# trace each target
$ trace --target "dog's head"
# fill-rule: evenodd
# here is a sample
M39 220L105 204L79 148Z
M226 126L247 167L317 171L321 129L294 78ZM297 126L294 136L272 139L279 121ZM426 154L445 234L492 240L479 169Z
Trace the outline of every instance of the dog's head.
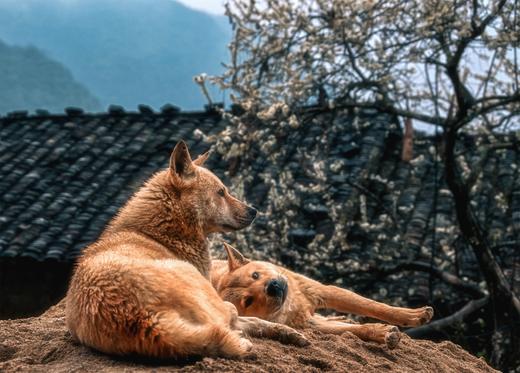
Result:
M280 272L277 266L270 263L259 261L251 261L247 259L237 250L228 244L224 243L228 258L227 268L218 278L214 285L221 298L232 303L236 306L239 315L244 316L254 316L268 320L272 319L283 306L286 300L289 290L287 277Z
M193 161L189 153L187 145L184 141L180 141L175 147L171 155L168 173L178 199L183 208L195 213L196 218L206 233L230 231L244 228L251 224L256 215L257 211L231 195L226 187L219 178L203 166L208 157L208 153L203 154Z

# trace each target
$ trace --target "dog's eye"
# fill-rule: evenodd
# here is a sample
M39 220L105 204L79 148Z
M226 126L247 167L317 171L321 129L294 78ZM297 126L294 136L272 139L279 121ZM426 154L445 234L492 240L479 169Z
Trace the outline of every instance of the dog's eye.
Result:
M253 272L252 274L252 278L256 280L259 279L260 275L258 272Z
M244 304L245 308L247 308L252 305L254 298L252 296L248 296L245 301Z
M224 188L223 188L219 190L218 193L220 196L224 197L225 193L225 192Z

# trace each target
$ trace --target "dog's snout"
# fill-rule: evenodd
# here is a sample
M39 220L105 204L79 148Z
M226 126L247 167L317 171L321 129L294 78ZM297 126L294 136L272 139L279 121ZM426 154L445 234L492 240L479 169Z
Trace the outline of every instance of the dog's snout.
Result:
M248 218L252 221L256 216L257 214L257 210L255 208L251 207L248 206L247 210L247 214Z
M278 279L272 279L267 282L265 290L267 295L270 296L280 298L285 298L285 297L287 290L287 283L284 279L280 278L276 278Z
M232 226L234 230L244 228L250 225L254 220L256 216L257 212L257 210L251 207L245 205L244 204L238 212L237 210L238 213L235 217L235 221L237 224Z

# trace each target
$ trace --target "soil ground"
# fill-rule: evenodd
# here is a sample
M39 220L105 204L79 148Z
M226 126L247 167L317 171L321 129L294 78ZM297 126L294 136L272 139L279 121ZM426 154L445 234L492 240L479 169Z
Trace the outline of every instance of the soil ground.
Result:
M10 320L0 320L0 372L151 372L175 372L179 371L194 372L317 372L325 371L338 372L456 372L460 373L497 372L486 364L485 360L474 357L458 346L450 342L437 343L424 340L412 340L404 334L397 349L391 350L378 344L365 342L349 333L339 336L310 332L305 332L312 344L305 348L283 345L275 341L254 339L254 356L244 360L234 360L206 358L178 363L116 358L96 352L73 341L65 326L64 306L62 301L39 317Z

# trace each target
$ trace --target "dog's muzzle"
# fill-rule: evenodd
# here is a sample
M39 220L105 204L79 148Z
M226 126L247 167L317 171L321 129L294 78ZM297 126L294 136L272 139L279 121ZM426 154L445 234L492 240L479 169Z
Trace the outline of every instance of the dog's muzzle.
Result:
M283 304L287 296L288 289L288 285L286 280L280 277L276 279L272 279L266 283L265 288L265 292L268 296L277 298Z
M255 208L251 207L248 206L247 209L246 215L246 219L249 220L249 224L251 224L255 218L257 214L257 210Z
M250 225L254 220L257 214L257 210L253 208L248 206L246 211L244 215L239 217L235 219L238 224L238 226L232 228L237 229L241 229L246 227Z

